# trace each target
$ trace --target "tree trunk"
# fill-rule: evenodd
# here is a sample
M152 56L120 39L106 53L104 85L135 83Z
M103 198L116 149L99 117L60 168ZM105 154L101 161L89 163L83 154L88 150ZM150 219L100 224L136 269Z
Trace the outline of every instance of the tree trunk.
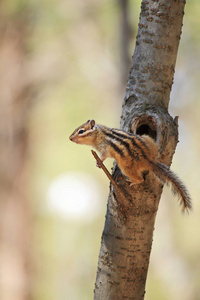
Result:
M185 1L175 1L158 0L148 1L144 0L141 5L141 10L135 49L124 101L121 122L121 129L139 134L147 134L154 138L159 146L160 161L170 166L178 139L177 124L177 117L173 120L167 111L174 72L184 12ZM124 181L116 165L113 176L126 197L126 203L121 203L111 184L105 224L102 239L94 295L95 300L133 299L138 300L144 299L146 281L156 215L162 190L162 186L151 173L146 174L144 183L131 187Z
M28 178L27 169L27 137L28 133L27 128L27 117L28 103L27 99L30 91L30 87L27 83L28 76L25 62L27 31L27 25L22 15L16 15L9 18L5 13L5 4L1 6L0 17L0 82L0 103L1 107L0 116L0 211L0 299L5 300L27 300L31 298L30 293L30 272L31 274L30 261L31 219L29 203L27 197ZM27 12L23 12L25 17Z

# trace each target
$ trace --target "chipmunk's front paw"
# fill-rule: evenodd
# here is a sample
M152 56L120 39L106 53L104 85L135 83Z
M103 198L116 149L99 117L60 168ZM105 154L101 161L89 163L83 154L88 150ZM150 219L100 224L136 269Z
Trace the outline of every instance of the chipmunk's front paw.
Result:
M97 161L96 162L96 167L101 168L101 167Z

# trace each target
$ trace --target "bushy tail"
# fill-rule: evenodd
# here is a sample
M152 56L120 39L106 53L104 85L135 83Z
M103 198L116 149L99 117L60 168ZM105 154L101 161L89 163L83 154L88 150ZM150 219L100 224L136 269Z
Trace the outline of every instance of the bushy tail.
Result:
M178 196L182 206L183 210L183 211L192 209L191 200L190 196L185 186L175 173L170 170L169 167L164 164L157 162L150 161L153 171L162 184L171 184L173 193L177 195Z

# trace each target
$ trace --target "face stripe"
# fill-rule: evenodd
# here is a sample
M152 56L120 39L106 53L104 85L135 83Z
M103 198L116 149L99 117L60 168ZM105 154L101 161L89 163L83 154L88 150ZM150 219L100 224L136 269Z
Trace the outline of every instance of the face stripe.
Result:
M94 132L92 130L90 131L85 131L85 133L81 134L79 134L79 137L85 137L90 135Z

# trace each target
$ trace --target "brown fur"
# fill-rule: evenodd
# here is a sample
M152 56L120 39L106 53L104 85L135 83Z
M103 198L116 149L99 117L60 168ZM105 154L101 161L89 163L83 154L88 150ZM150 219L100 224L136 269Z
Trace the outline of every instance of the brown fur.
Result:
M144 180L143 173L146 171L151 171L156 175L157 179L163 183L171 183L174 191L178 194L182 202L184 208L191 209L191 200L186 188L178 178L167 166L162 164L157 161L158 155L158 147L155 141L150 136L142 135L143 136L128 133L122 130L109 128L102 125L96 124L94 120L88 120L87 122L77 128L70 136L70 140L76 143L81 144L89 145L96 149L100 154L102 162L109 157L114 158L116 161L123 174L128 177L128 181L130 181L132 185L142 183Z

